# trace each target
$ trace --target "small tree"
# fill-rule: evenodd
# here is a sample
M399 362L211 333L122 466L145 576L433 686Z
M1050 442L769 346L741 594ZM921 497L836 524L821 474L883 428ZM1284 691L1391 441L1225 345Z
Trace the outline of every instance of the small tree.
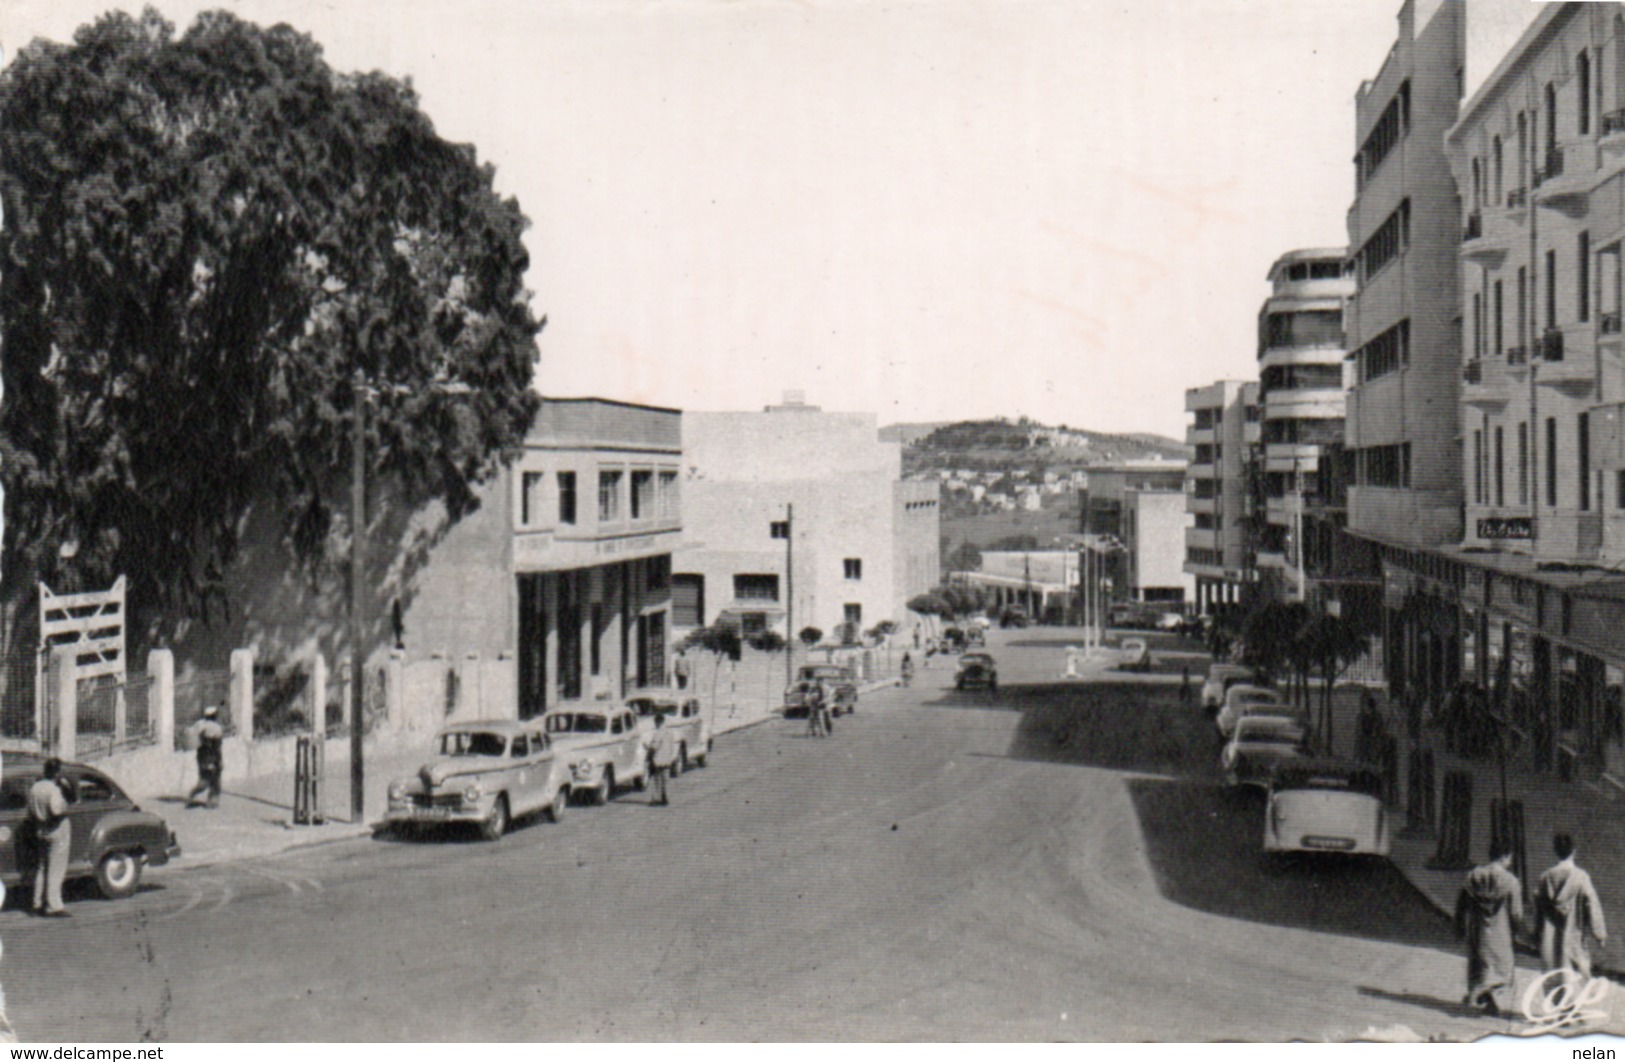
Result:
M789 643L777 632L770 630L765 630L749 637L749 644L756 650L766 652L777 652L785 649Z
M813 626L809 626L802 629L798 635L798 639L809 649L820 642L823 637L823 631L819 628Z
M1301 654L1319 674L1322 680L1321 714L1322 722L1320 729L1325 751L1329 753L1333 750L1334 728L1332 696L1336 681L1351 666L1369 651L1369 637L1347 618L1329 614L1322 614L1311 619L1300 631Z
M715 658L712 671L711 704L715 704L717 683L720 671L721 658L725 656L736 663L742 655L742 644L737 629L730 625L721 624L716 626L698 628L690 632L684 642L685 647L699 648L712 653Z
M951 571L980 571L982 558L981 551L975 544L968 542L963 542L946 556L946 568Z

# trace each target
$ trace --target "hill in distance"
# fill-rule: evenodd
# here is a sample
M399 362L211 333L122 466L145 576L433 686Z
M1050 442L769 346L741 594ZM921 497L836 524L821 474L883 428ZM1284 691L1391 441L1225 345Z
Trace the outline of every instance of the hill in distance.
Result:
M1024 418L1013 421L1003 418L936 425L897 425L881 429L882 440L893 430L931 428L910 441L903 432L895 440L904 442L904 472L915 472L954 468L982 469L999 468L1080 468L1090 465L1128 461L1169 460L1189 461L1193 450L1178 440L1150 433L1109 434L1064 426L1049 427Z

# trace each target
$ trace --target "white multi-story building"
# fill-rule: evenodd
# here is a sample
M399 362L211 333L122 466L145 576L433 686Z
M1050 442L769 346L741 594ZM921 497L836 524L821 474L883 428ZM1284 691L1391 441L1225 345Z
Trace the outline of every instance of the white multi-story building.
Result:
M867 630L884 621L908 623L907 600L936 586L940 578L939 482L902 480L900 444L881 442L873 413L828 413L791 399L761 412L684 413L686 547L676 555L673 582L675 622L682 627L731 621L747 632L770 629L791 638L810 626L829 634L845 622Z
M1185 391L1185 408L1192 418L1185 437L1195 453L1188 469L1186 504L1192 521L1184 532L1184 571L1194 578L1194 595L1198 611L1206 615L1216 605L1238 603L1254 568L1251 520L1253 516L1248 485L1250 453L1261 442L1257 382L1224 380Z
M1303 599L1307 589L1300 578L1301 530L1306 509L1319 504L1323 478L1335 472L1331 465L1343 445L1345 403L1343 313L1355 283L1345 270L1346 255L1342 247L1289 251L1273 264L1268 275L1273 290L1259 312L1259 388L1265 509L1257 550L1258 568L1281 586L1288 598Z

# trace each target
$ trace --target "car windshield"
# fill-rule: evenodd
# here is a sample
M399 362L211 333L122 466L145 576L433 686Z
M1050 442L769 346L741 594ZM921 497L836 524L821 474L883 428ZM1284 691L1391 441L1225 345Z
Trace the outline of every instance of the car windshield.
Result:
M1277 769L1271 790L1278 793L1286 790L1340 791L1381 798L1382 793L1382 779L1376 772L1368 768L1353 766L1347 767L1310 764Z
M802 680L817 680L822 679L827 680L840 679L844 673L844 669L837 667L816 667L814 668L803 668L801 674Z
M961 662L962 666L971 665L986 665L991 664L992 659L989 655L983 654L967 654L961 658Z
M548 733L606 733L608 728L608 718L598 714L582 713L560 713L549 717L547 727Z
M671 715L677 713L677 703L669 701L659 701L648 698L637 698L627 702L629 707L640 716L649 717L656 715Z
M449 757L477 756L486 757L500 757L505 754L507 747L507 740L504 734L482 731L452 731L441 735L440 744L440 754Z

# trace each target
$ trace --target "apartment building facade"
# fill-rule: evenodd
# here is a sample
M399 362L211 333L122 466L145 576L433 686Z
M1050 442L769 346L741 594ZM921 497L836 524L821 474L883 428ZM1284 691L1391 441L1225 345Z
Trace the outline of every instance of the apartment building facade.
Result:
M1347 527L1355 535L1419 548L1456 543L1461 535L1461 453L1458 442L1461 378L1456 293L1461 230L1456 191L1443 140L1458 114L1466 16L1464 0L1407 1L1398 14L1398 37L1376 77L1362 84L1356 95L1355 197L1347 215L1351 262L1357 287L1343 318L1351 372L1346 403L1345 445L1349 470Z
M1216 606L1240 603L1244 588L1256 579L1256 545L1251 522L1254 516L1249 488L1252 451L1260 445L1261 427L1257 381L1220 380L1206 386L1186 390L1184 407L1191 417L1185 436L1195 455L1187 469L1186 506L1191 522L1184 532L1184 571L1194 579L1193 596L1198 613L1209 614Z
M746 632L772 630L788 638L811 626L829 635L848 622L865 631L884 621L908 624L907 600L936 586L940 579L940 483L901 479L901 445L880 441L875 414L826 412L793 398L759 412L686 413L683 421L685 524L689 544L679 553L674 581L680 628L730 621Z
M1311 509L1324 509L1324 481L1334 475L1344 443L1345 385L1343 314L1355 284L1345 270L1346 254L1342 247L1292 250L1275 261L1267 274L1272 290L1259 311L1259 400L1261 424L1261 489L1262 521L1258 524L1257 565L1262 580L1279 596L1302 601L1309 592L1303 564L1303 526Z

